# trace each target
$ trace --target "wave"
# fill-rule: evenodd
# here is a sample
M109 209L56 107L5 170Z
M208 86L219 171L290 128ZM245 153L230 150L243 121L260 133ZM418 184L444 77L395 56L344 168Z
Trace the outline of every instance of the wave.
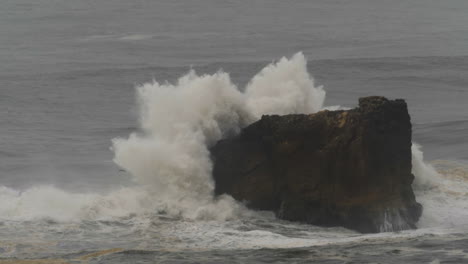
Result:
M237 133L244 127L257 120L264 114L313 113L323 109L337 109L337 106L324 107L325 93L322 87L316 85L307 70L307 61L301 52L289 58L283 58L266 66L242 89L232 82L228 73L220 71L210 75L198 75L193 69L172 84L167 82L161 83L155 80L137 87L137 99L139 107L139 129L127 138L117 138L113 140L114 162L132 175L137 186L122 188L106 194L86 193L70 193L51 186L37 186L24 191L20 191L0 186L0 219L15 220L52 219L56 221L71 221L113 219L135 215L161 214L188 219L215 220L237 219L255 214L229 196L213 197L212 165L208 149L220 139ZM468 178L452 178L453 172L440 173L432 166L424 162L421 147L413 143L413 173L416 177L413 185L418 199L425 208L419 227L450 226L465 226L468 213L467 202ZM457 205L452 210L447 204Z
M208 148L220 139L239 132L241 128L257 120L264 114L312 113L322 109L325 93L321 87L315 87L314 82L307 71L306 60L301 52L289 59L283 58L277 62L269 65L259 72L248 84L244 93L232 83L229 74L220 71L212 75L197 75L193 70L178 80L176 84L151 82L137 88L138 100L140 107L140 125L142 133L133 133L126 139L115 139L112 144L115 155L115 162L134 176L136 181L143 186L159 201L171 208L180 208L177 212L188 218L206 218L206 210L220 212L219 204L231 203L235 208L235 202L227 196L213 200L213 182L211 176L212 165Z
M25 221L40 219L47 219L64 222L70 222L86 220L109 219L127 216L128 214L142 212L145 210L144 204L149 204L148 197L139 192L137 188L123 188L112 192L108 194L84 193L70 193L49 185L42 185L30 188L24 191L20 191L2 186L0 188L0 219L4 220Z
M211 75L198 75L193 70L180 78L175 84L152 82L137 87L138 103L140 107L140 132L132 133L127 139L119 138L113 140L114 160L121 167L132 174L139 187L127 187L107 194L79 194L69 193L51 186L37 186L22 192L4 187L0 188L0 219L25 220L48 218L60 221L103 219L155 212L192 219L232 219L249 213L243 206L228 196L213 197L213 183L211 177L212 164L209 155L208 147L223 137L238 133L241 128L260 118L264 114L311 113L321 109L325 98L325 93L321 87L315 87L314 82L307 71L307 63L303 53L298 53L289 59L284 58L267 66L256 75L241 92L231 80L229 74L221 71Z
M413 186L417 199L423 206L423 216L418 223L418 227L423 228L428 228L441 227L457 231L464 230L468 230L468 166L450 161L441 161L433 162L434 165L425 163L423 159L423 153L420 145L413 143L412 150L412 171L415 176L415 180ZM437 169L433 166L436 165Z
M86 41L84 42L93 41L113 41L117 40L130 41L136 41L152 39L156 36L152 34L142 34L138 33L136 34L114 34L100 35L96 35L88 36L79 40L80 41Z

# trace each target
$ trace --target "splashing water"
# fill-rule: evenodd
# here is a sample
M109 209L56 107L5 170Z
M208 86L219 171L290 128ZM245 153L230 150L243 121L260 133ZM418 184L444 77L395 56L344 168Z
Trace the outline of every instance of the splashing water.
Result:
M302 53L297 53L289 60L283 57L277 64L271 64L264 68L260 73L255 76L247 86L245 95L247 104L250 111L257 120L264 114L277 114L279 115L305 113L313 113L321 110L325 97L325 93L321 86L316 88L313 80L307 71L307 61Z
M321 87L317 87L307 71L307 61L301 52L288 59L284 58L267 66L251 79L243 92L232 83L229 74L221 71L210 75L197 75L195 71L190 71L173 84L154 81L137 87L140 131L132 133L128 138L118 138L113 140L114 161L132 175L138 186L122 188L106 194L84 193L69 193L51 186L37 186L22 192L4 187L0 187L0 219L13 220L52 219L56 221L72 221L108 219L159 212L174 217L209 220L223 220L243 217L254 214L229 196L213 197L212 165L208 148L220 139L237 133L244 127L257 120L264 114L314 113L322 109L336 109L336 107L324 107L325 92ZM413 185L417 198L425 208L419 226L426 228L436 226L465 226L467 217L466 198L467 179L455 179L443 175L453 175L453 171L439 174L435 168L423 162L423 154L419 145L412 144L413 173L416 177ZM464 209L454 211L448 207L448 202Z
M313 80L307 71L307 63L303 53L297 53L290 59L284 58L265 67L251 80L243 92L232 83L229 74L221 71L211 75L197 75L195 71L190 71L173 84L154 81L137 87L137 97L139 108L140 131L133 133L126 139L118 138L113 140L114 161L132 175L139 187L128 187L105 194L90 194L69 193L51 186L38 186L22 192L3 187L0 191L0 199L9 203L0 203L0 217L4 219L25 220L49 218L59 221L67 221L101 219L156 212L192 219L229 219L251 213L229 196L213 197L213 182L211 178L212 165L210 160L208 148L221 138L238 133L240 129L255 121L265 114L312 113L321 109L325 98L325 93L321 87L316 87Z
M415 180L412 186L418 189L426 189L434 186L438 181L440 177L438 173L434 168L434 167L424 162L424 158L423 153L421 149L422 147L418 144L413 142L411 149L412 153L412 172L415 176Z
M195 218L206 218L206 211L223 212L226 208L219 208L220 202L224 205L236 203L229 197L221 197L213 201L213 183L211 177L212 166L209 154L208 147L223 137L238 133L240 129L258 119L264 114L311 113L318 111L322 106L326 94L321 87L315 87L313 80L307 72L306 61L302 53L298 53L290 59L283 58L279 61L266 67L252 79L243 93L232 83L228 74L223 72L199 76L193 70L173 84L148 83L138 88L138 96L140 108L140 124L142 132L133 134L127 139L114 139L115 162L135 176L137 182L144 185L155 198L165 204L167 208L176 208L184 217Z
M412 171L415 176L415 180L413 185L417 199L423 206L423 217L419 220L418 227L423 228L442 227L456 232L468 230L468 167L452 162L442 161L433 164L440 166L437 171L433 165L425 163L423 159L423 153L420 145L413 143L412 150Z

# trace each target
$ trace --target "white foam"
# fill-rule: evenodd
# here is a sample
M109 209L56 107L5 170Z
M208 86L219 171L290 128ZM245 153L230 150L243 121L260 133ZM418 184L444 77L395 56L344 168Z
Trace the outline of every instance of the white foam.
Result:
M126 216L131 213L141 213L146 210L151 210L146 205L152 204L145 200L148 198L137 188L123 188L112 192L108 194L76 193L72 193L61 190L52 186L37 186L23 191L19 191L2 186L0 186L0 219L22 221L40 219L52 219L58 221L74 221L104 219Z
M128 139L114 139L113 146L115 154L115 162L133 175L138 183L144 186L164 206L188 218L209 218L208 215L220 215L225 218L238 211L242 207L231 198L223 197L213 200L213 184L211 174L212 167L208 147L227 135L236 134L243 127L256 120L264 114L311 113L319 110L322 106L325 94L321 87L315 87L312 79L307 72L306 61L302 53L298 53L290 59L283 58L276 63L270 64L252 79L243 94L232 82L228 74L221 71L211 75L197 75L193 70L181 78L174 84L153 82L145 84L137 88L140 108L140 125L142 133L133 133Z
M418 227L423 228L441 228L449 232L458 232L468 230L468 168L451 162L442 162L446 168L440 170L440 173L430 164L424 162L423 158L423 154L419 145L413 144L412 150L413 156L413 169L412 171L415 176L415 181L413 184L417 200L423 205L423 214L418 223Z
M437 184L440 177L434 167L429 164L424 162L424 157L423 153L421 149L422 147L418 144L413 142L411 149L412 153L412 172L415 176L415 180L413 184L413 187L420 189L430 188Z

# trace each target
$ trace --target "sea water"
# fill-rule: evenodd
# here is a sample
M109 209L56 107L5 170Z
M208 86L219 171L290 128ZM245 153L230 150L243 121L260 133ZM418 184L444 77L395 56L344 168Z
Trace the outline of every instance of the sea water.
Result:
M468 263L468 144L465 139L468 126L468 76L467 1L410 1L296 1L292 3L281 1L119 1L7 0L0 3L0 227L0 263L297 263ZM212 166L207 148L221 138L232 135L264 114L313 113L322 109L353 108L360 96L380 95L407 100L413 126L413 172L416 177L413 187L424 212L416 230L363 235L343 228L325 228L279 220L270 212L253 212L228 196L213 197Z

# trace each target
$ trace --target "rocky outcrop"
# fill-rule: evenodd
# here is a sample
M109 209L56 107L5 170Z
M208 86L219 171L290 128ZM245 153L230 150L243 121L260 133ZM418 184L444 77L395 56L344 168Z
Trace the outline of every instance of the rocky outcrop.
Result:
M322 226L340 226L366 233L373 232L395 231L414 228L422 212L422 206L416 202L411 185L414 178L411 172L411 125L406 103L402 99L388 100L383 97L368 97L359 99L359 107L349 110L329 111L325 110L314 114L299 114L280 116L275 115L267 116L245 128L237 136L219 141L211 150L214 163L213 173L216 195L229 194L238 200L245 202L250 208L274 211L279 218L294 221L299 221Z

